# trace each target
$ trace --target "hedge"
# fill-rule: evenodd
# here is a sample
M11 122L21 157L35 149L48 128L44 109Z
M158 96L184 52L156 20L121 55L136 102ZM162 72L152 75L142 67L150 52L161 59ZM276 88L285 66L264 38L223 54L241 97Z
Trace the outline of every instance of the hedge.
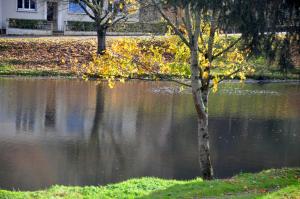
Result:
M108 29L108 32L119 32L123 33L128 32L140 32L145 33L162 34L166 33L167 29L167 24L163 22L149 23L143 23L137 22L135 23L120 23L113 26ZM40 20L22 19L18 19L10 18L9 21L9 27L11 28L30 29L44 29L49 30L52 28L47 20ZM96 27L94 22L71 21L67 21L67 23L66 30L73 31L96 31Z
M18 19L10 18L9 21L9 27L12 28L29 29L51 29L51 27L47 20L40 20L22 19Z
M151 23L142 23L139 22L135 23L120 23L113 26L108 29L108 32L138 32L147 33L162 34L166 33L167 29L167 24L163 22ZM72 21L68 21L67 24L67 30L72 31L96 31L96 27L94 22L88 22Z

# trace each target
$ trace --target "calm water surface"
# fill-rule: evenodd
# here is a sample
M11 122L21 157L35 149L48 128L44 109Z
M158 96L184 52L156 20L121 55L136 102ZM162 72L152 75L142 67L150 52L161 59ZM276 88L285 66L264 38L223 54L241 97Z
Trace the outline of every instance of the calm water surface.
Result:
M197 157L196 118L191 97L188 91L178 93L178 86L167 82L150 82L134 81L124 84L118 84L114 89L110 89L104 84L97 85L93 82L87 82L76 80L21 79L1 78L0 83L0 189L36 190L56 184L73 185L92 185L105 184L143 176L153 176L176 179L191 179L200 175ZM253 172L268 168L278 168L286 166L296 167L300 165L300 85L296 83L248 84L227 83L222 85L218 93L210 96L210 113L209 128L211 136L211 146L212 160L216 176L221 178L231 176L241 172Z

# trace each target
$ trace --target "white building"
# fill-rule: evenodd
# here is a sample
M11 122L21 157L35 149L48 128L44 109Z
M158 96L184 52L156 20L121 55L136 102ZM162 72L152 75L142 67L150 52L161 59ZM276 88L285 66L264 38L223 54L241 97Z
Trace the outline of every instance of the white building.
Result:
M76 4L74 0L0 0L0 29L3 33L6 29L6 34L31 35L50 35L54 32L58 32L62 34L92 34L91 32L75 31L69 31L67 27L68 22L92 22L88 15L86 15L80 6ZM139 22L139 14L137 13L129 19L129 22ZM27 22L35 24L33 28L29 28L26 26Z

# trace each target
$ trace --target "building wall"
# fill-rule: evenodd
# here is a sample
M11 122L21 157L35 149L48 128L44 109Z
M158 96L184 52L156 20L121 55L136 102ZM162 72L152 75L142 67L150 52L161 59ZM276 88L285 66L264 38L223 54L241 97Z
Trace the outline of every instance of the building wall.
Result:
M93 21L88 15L84 14L73 13L69 12L68 6L68 0L62 0L59 2L58 15L58 26L59 30L64 30L64 25L66 21L80 21L91 22ZM139 20L139 12L130 15L127 21L128 22L138 22Z
M45 20L47 17L47 1L45 0L37 0L37 10L35 11L18 11L17 8L17 0L0 0L2 4L0 8L2 8L2 14L0 19L2 22L2 26L4 29L7 25L7 21L9 18L26 19L38 19ZM65 21L91 21L91 20L87 15L83 14L74 14L69 12L68 5L69 0L55 0L58 2L58 19L57 23L58 27L59 30L63 30Z
M59 18L61 17L63 22L68 21L82 21L89 22L93 21L88 15L84 14L73 13L69 12L68 7L68 0L61 0L59 3L59 14L62 15L57 18ZM134 14L132 14L130 15L128 21L129 22L138 22L139 20L139 16L138 12ZM105 6L107 6L106 4Z
M6 31L6 34L11 35L40 35L47 36L52 35L52 31L50 30L40 30L26 29L10 28L9 27Z
M57 27L59 31L64 31L66 21L92 21L92 20L89 16L85 14L81 14L73 13L69 12L69 0L37 0L37 10L35 11L18 11L17 8L17 0L0 0L0 28L6 28L7 26L7 22L9 18L24 19L35 19L46 20L47 18L47 1L59 2L58 3L58 10L57 23ZM136 14L132 15L128 21L129 22L138 22L139 20L139 16L137 12Z
M64 26L66 21L92 21L92 20L89 16L85 14L71 13L69 10L69 1L67 0L60 0L58 3L58 29L62 31L64 30Z
M151 0L142 0L140 4L140 8L139 17L140 22L146 23L151 22L156 22L161 20L161 16L158 11L155 7L156 6L151 5Z
M3 25L2 22L3 24L2 19L2 8L3 8L2 4L2 0L0 0L0 29L4 28L3 27Z
M27 19L44 19L46 18L45 11L45 1L43 0L37 0L37 10L35 11L17 11L17 0L2 0L2 23L5 28L7 24L7 20L10 18Z

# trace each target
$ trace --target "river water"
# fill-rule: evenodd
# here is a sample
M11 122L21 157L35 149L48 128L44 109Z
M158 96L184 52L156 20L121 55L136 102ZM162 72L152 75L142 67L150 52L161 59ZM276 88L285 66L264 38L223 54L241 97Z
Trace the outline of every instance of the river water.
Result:
M131 178L147 176L175 179L191 179L200 175L197 153L196 117L191 96L188 89L181 91L177 84L166 82L131 81L124 84L118 84L112 90L104 83L99 84L77 80L55 79L0 78L0 189L35 190L45 188L55 184L72 185L101 185L125 180ZM256 172L267 168L300 167L300 83L272 83L266 84L244 83L226 83L221 85L218 93L210 95L209 122L212 161L216 177L225 178L243 172Z

